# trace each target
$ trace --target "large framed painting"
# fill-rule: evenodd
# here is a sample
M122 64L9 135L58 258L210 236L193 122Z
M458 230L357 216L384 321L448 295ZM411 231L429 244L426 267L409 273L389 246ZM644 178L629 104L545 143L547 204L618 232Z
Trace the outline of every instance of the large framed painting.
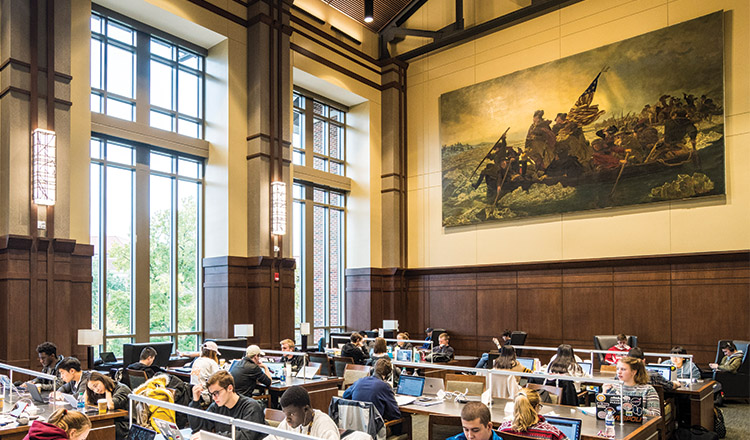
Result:
M446 227L596 209L720 195L725 194L723 51L723 12L718 12L582 53L442 94L439 100L442 167L442 193L443 223Z

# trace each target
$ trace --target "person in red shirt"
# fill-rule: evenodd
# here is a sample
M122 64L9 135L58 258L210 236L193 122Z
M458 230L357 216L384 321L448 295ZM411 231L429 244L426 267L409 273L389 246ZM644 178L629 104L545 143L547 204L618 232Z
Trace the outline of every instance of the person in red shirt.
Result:
M49 417L47 423L37 420L32 423L24 440L86 440L92 425L88 417L80 412L64 409L58 409Z
M605 363L609 365L616 365L619 359L626 356L631 348L627 343L627 339L626 335L621 333L617 335L617 344L609 348L608 352L605 356Z

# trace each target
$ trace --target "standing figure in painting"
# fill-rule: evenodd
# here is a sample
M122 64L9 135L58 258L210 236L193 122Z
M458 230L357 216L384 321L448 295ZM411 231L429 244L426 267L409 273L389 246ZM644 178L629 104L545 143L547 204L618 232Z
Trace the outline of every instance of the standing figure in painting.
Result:
M554 150L556 154L562 148L566 150L565 155L571 155L587 170L589 170L593 151L580 126L575 122L567 118L567 113L558 113L555 119L555 123L552 127L552 131L556 136L556 144Z
M544 110L536 110L533 115L533 121L528 131L524 150L527 156L534 164L536 171L544 171L554 159L554 150L556 139L555 134L550 127L551 121L543 119L544 114Z
M514 160L517 164L518 153L512 148L507 147L507 143L505 135L503 135L486 157L489 161L480 174L479 179L471 185L475 189L479 187L483 181L486 182L486 197L488 203L493 203L497 196L499 187L505 176L511 171L508 167L513 166Z
M664 159L670 159L690 151L690 149L684 141L687 135L693 150L696 148L697 128L687 116L686 110L682 109L678 109L672 115L671 119L665 121L664 140L664 148L660 149L662 151L657 151L657 157Z

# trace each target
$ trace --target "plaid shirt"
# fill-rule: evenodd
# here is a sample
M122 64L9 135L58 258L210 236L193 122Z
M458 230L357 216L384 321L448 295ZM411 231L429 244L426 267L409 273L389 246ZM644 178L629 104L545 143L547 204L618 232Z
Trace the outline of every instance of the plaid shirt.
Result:
M538 415L539 420L536 424L529 427L526 431L522 432L517 431L512 428L513 421L510 420L503 422L499 429L501 437L503 432L507 432L535 439L552 440L564 440L568 438L556 427L546 422L542 415Z

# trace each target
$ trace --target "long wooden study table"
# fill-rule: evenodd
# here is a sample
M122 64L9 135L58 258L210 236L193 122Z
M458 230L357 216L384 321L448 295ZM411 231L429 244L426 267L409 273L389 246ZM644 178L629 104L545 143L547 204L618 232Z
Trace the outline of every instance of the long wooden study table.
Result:
M593 416L584 414L576 407L548 404L544 404L541 413L579 419L583 421L581 431L581 438L585 440L602 440L597 434L605 429L605 424L603 420L598 420ZM642 424L630 423L615 423L616 440L650 440L659 438L658 428L662 417L656 417ZM429 406L423 406L412 404L399 407L401 411L413 414L430 415L453 416L460 417L460 413L464 405L451 400L447 400L442 403ZM513 415L504 413L505 405L512 400L495 398L491 410L491 419L495 428Z

